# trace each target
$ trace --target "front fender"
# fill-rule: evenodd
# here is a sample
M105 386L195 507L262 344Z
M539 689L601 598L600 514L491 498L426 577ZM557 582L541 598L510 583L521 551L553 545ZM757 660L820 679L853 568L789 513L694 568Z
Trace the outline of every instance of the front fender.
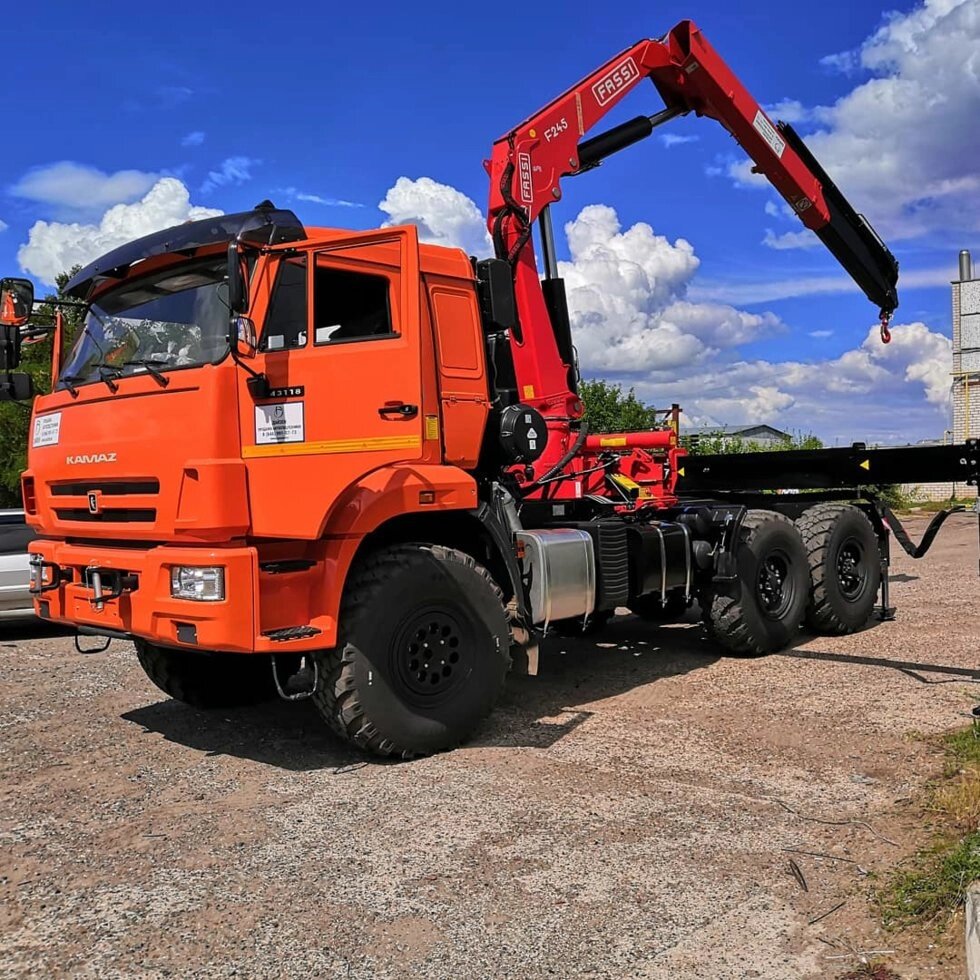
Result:
M388 520L405 514L471 510L477 507L477 488L475 479L463 470L455 466L406 463L383 467L364 476L345 490L326 514L320 528L320 537L363 537L375 530Z

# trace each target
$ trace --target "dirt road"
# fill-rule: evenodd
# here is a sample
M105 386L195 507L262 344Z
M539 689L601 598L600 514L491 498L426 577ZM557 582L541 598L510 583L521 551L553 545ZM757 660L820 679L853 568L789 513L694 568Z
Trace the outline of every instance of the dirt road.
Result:
M455 753L397 765L367 760L333 739L308 703L203 715L167 699L146 680L128 643L97 656L79 656L65 637L0 632L0 977L449 977L769 978L834 977L855 965L854 951L896 950L885 958L903 976L961 977L958 959L943 959L922 940L879 933L866 903L867 872L884 870L912 847L915 816L908 799L940 763L937 749L909 732L934 733L962 723L980 694L976 517L953 517L929 556L917 564L898 556L892 571L899 620L846 639L810 638L786 654L755 660L720 658L694 623L656 628L622 615L599 640L550 641L539 678L512 678L505 701L479 739ZM789 858L796 860L808 890L790 873Z

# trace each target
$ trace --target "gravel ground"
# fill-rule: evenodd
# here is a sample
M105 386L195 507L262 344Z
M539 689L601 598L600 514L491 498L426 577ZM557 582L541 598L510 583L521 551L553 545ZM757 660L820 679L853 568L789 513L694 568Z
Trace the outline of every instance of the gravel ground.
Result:
M369 761L332 738L308 703L204 714L166 699L144 678L129 644L115 643L105 655L79 656L65 636L0 631L0 977L450 977L769 978L833 977L856 965L862 951L879 950L902 977L956 977L964 972L958 948L929 948L928 937L881 934L868 907L866 872L883 871L910 851L923 834L911 797L940 764L936 747L908 733L936 733L962 723L980 694L976 517L953 517L925 561L895 560L892 579L899 620L844 639L809 638L787 653L751 661L720 657L693 623L657 628L621 615L599 639L549 642L539 678L512 678L504 701L479 739L459 751L405 764ZM790 873L795 859L808 890Z

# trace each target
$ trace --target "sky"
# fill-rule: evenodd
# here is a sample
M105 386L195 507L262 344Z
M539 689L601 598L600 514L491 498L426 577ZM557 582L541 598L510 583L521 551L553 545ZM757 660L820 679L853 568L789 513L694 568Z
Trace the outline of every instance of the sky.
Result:
M950 424L950 288L960 248L980 249L980 0L923 0L884 6L871 0L825 0L818 6L747 0L601 4L580 0L505 8L442 3L292 4L281 12L249 0L227 6L173 1L162 15L110 0L91 5L48 1L8 15L9 36L31 41L7 45L0 103L7 124L0 162L0 271L32 276L42 290L63 270L140 235L212 212L245 210L265 198L294 209L307 225L361 229L391 223L415 222L426 240L489 254L483 220L488 188L482 163L495 139L634 41L661 36L682 18L693 19L770 116L792 122L859 212L867 214L902 264L892 345L879 343L875 309L769 187L751 174L745 154L715 122L686 116L563 187L563 200L552 209L582 374L621 383L655 406L681 402L689 424L769 423L785 430L816 433L832 446L860 439L894 444L941 437ZM654 87L644 83L595 130L663 107Z

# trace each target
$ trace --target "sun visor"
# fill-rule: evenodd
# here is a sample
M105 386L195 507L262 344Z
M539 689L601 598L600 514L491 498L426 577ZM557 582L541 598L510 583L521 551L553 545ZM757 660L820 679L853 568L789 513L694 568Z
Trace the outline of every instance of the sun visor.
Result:
M134 263L165 253L188 251L204 246L231 242L237 240L257 246L274 245L306 239L306 230L293 211L277 209L268 202L264 202L254 210L205 218L171 227L125 244L103 255L78 272L66 285L65 292L70 296L85 300L95 285L107 278L122 278Z

